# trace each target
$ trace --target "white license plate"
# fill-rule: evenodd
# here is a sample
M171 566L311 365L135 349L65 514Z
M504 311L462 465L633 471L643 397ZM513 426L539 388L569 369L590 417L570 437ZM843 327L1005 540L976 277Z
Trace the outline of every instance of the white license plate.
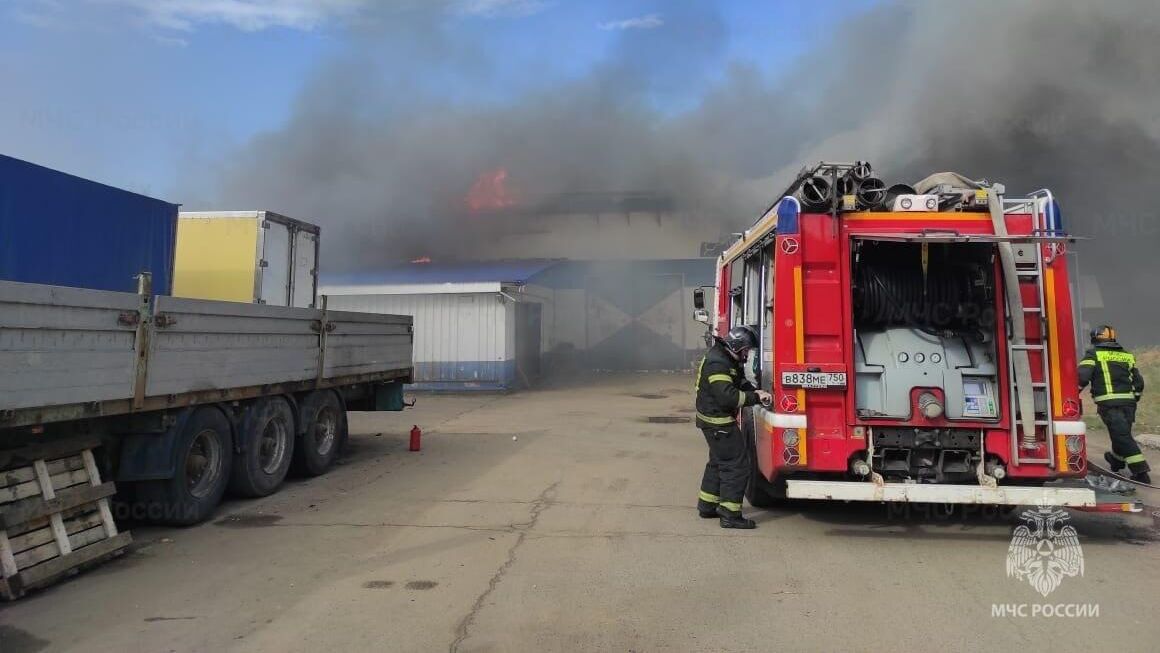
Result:
M847 376L845 372L783 372L781 378L782 385L816 389L821 389L835 387L845 387L847 383Z

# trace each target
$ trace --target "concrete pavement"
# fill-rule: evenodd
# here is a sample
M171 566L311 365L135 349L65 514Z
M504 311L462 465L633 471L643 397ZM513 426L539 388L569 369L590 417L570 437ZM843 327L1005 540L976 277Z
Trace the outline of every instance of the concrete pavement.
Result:
M651 423L648 417L689 417L691 378L679 375L602 377L598 382L499 397L422 397L414 412L354 415L351 446L341 466L322 478L294 482L263 500L228 502L213 523L189 529L136 529L138 550L118 561L0 610L0 652L81 651L577 651L944 650L1155 650L1160 631L1153 602L1160 583L1160 551L1149 517L1073 514L1084 556L1084 576L1067 579L1046 599L1005 572L1006 552L1019 517L976 514L947 518L874 506L827 505L752 512L760 527L750 532L724 531L692 510L706 450L701 436L690 423ZM1099 605L1096 617L995 617L992 605ZM422 453L405 451L412 422L426 428Z

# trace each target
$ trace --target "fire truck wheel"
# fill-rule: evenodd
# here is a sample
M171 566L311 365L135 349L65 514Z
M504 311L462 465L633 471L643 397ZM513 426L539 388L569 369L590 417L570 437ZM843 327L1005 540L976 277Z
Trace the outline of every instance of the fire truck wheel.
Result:
M769 508L776 507L785 502L785 481L780 476L772 484L763 476L757 462L756 451L754 415L753 410L743 411L741 427L749 445L749 455L751 467L749 481L746 488L746 498L751 505L758 508Z
M220 502L227 487L233 461L231 425L225 415L216 407L208 406L196 410L177 434L175 445L177 456L174 478L136 483L135 494L144 521L159 524L186 526L199 523L209 518Z
M784 505L786 501L785 494L785 482L783 478L779 477L772 483L765 479L754 460L750 477L746 492L746 498L752 506L760 508L772 508Z
M239 436L240 450L235 456L229 489L232 494L243 497L259 497L271 495L281 485L290 467L295 443L295 421L293 411L288 402L279 396L257 400L247 406L242 416Z
M301 403L299 424L302 430L295 450L294 463L294 470L297 474L307 476L317 476L323 474L332 466L347 438L347 420L340 401L334 392L328 390L311 392Z

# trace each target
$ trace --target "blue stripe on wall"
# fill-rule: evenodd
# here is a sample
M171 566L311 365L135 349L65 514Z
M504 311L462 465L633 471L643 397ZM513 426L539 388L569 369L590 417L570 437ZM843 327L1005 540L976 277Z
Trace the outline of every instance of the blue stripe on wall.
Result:
M507 389L517 385L517 373L514 359L505 361L462 361L440 362L414 362L414 383L410 388L418 390Z

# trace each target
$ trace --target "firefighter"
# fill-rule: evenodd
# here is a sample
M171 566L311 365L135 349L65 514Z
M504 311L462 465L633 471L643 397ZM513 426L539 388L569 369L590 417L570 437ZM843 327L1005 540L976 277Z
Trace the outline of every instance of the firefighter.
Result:
M1112 451L1105 453L1105 458L1115 473L1127 466L1133 480L1150 484L1149 466L1131 432L1137 406L1144 389L1144 382L1133 355L1125 350L1116 340L1116 333L1113 327L1104 325L1091 331L1091 348L1086 352L1079 365L1079 381L1081 390L1090 383L1092 396L1097 406L1098 413L1110 435Z
M740 326L732 328L723 338L716 338L698 367L696 383L696 424L703 432L709 447L709 460L705 467L698 502L698 512L702 518L719 518L721 528L753 529L755 522L742 516L741 506L750 471L750 462L748 445L738 425L737 414L741 408L771 401L769 393L756 389L746 380L743 369L749 353L757 344L757 337L751 328Z

